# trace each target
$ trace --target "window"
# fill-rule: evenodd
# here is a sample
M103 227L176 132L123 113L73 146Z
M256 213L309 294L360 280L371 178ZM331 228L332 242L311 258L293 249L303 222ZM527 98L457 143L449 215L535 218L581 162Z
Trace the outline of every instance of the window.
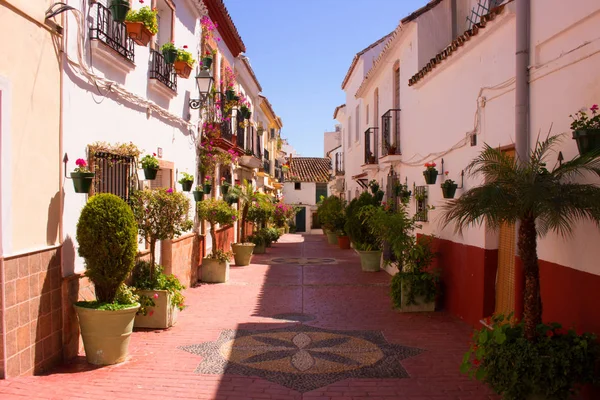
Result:
M352 120L351 116L349 117L348 118L348 148L352 147L351 146L352 140Z
M105 152L95 152L90 161L90 170L95 172L93 183L93 194L106 193L110 193L118 196L124 200L129 201L132 191L136 189L137 183L137 170L134 157L126 156L122 156Z
M301 190L301 182L294 182L294 189L297 190Z
M360 133L359 135L360 129L360 105L357 105L356 108L355 114L356 118L355 135L355 141L358 142L359 142L360 138Z
M166 188L173 188L172 181L172 171L173 170L161 167L158 171L155 179L149 181L151 189Z
M154 0L153 3L157 10L158 32L155 36L155 45L158 50L163 44L171 42L174 38L174 32L175 6L171 0Z
M367 103L366 108L366 123L368 127L369 125L369 120L370 122L369 115L369 106Z
M316 202L317 204L320 200L321 196L326 197L327 197L327 183L316 183Z

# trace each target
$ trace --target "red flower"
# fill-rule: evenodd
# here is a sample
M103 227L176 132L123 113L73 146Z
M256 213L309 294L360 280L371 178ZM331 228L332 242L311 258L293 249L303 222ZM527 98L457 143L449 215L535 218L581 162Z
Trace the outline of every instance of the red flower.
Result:
M156 153L153 153L153 156L156 157Z
M184 45L183 48L186 49L189 47L186 45Z
M550 337L554 336L555 334L553 330L548 330L546 333L547 336Z
M143 0L139 0L139 3L142 4L145 2Z
M596 113L597 112L599 108L597 104L595 104L589 109L594 113Z
M480 362L481 361L477 359L473 359L473 365L478 366L479 366Z

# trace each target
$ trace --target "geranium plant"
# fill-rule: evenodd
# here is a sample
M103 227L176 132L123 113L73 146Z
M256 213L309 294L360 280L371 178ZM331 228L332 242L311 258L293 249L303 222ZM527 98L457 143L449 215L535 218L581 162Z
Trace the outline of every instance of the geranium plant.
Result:
M159 162L157 158L156 157L156 153L151 154L153 155L146 154L141 160L141 162L142 168L147 169L159 169Z
M75 167L74 172L81 173L88 173L90 172L86 161L84 159L80 158L76 160L75 165L76 163L76 169Z
M183 184L187 182L193 182L194 180L194 175L192 175L186 172L182 172L182 176L179 180L178 183Z
M190 67L194 65L195 61L191 52L187 51L188 46L184 44L183 48L181 48L177 49L177 54L176 61L181 61L187 63Z
M129 22L141 22L154 36L158 31L158 25L157 16L158 12L156 8L151 8L148 6L144 6L137 10L130 10L127 15L125 20ZM143 0L140 0L140 3L143 4Z
M578 130L595 129L600 129L600 114L598 113L599 107L596 103L590 107L589 111L591 111L591 116L588 117L587 110L583 109L574 114L569 116L573 119L571 125L571 129L574 131Z

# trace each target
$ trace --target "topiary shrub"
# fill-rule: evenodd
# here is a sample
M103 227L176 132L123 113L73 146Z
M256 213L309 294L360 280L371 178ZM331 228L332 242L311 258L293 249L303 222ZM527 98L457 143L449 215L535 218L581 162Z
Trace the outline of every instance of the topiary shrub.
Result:
M86 269L85 275L94 283L97 300L101 303L114 303L119 287L130 274L134 266L137 249L137 225L132 211L128 204L120 198L111 194L99 194L90 198L82 211L77 225L76 238L79 245L78 254L85 259Z

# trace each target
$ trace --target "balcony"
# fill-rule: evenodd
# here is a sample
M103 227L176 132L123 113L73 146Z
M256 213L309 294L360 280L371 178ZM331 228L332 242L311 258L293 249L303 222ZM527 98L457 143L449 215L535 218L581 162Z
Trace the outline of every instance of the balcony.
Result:
M125 66L128 70L133 68L134 58L134 50L135 46L133 40L128 37L125 24L114 21L110 10L102 4L98 3L96 5L97 9L95 18L90 29L90 38L95 47L102 54L109 57L109 61L115 62L114 52L123 57L118 59L125 61ZM105 45L96 46L97 41Z
M246 144L246 139L245 137L246 131L245 127L241 126L240 127L238 123L237 130L237 135L236 146L240 148L245 150L246 149L245 142Z
M177 75L172 64L167 64L164 59L163 55L155 50L151 50L149 75L150 79L159 82L171 91L170 95L172 96L177 93Z
M382 115L382 156L395 155L401 155L400 148L400 109L390 109Z
M379 151L378 145L379 141L378 136L378 127L369 127L364 133L365 137L364 146L364 165L375 165L378 163Z
M334 168L334 174L337 176L342 176L345 174L343 160L343 153L336 153L334 163L335 163Z

